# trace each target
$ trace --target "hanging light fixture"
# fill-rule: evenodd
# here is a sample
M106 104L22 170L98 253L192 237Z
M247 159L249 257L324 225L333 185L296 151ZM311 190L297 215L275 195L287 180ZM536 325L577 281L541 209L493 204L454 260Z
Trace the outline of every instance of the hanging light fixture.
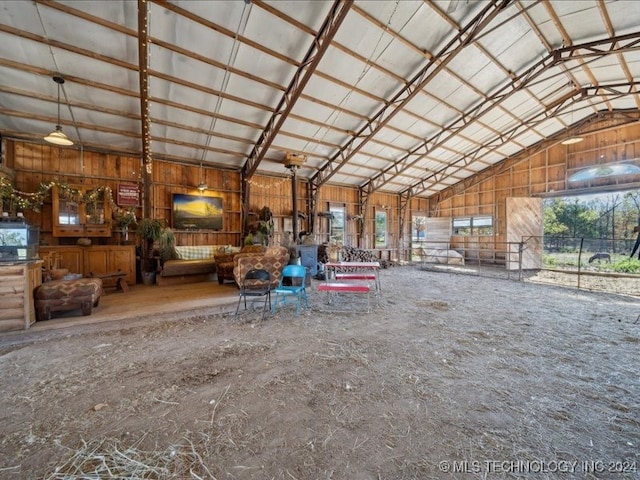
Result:
M208 188L207 184L203 181L203 170L202 161L200 164L200 182L197 188L200 192L204 192Z
M62 146L72 146L73 142L62 132L62 128L60 124L60 89L61 85L65 82L62 76L53 76L53 80L57 83L58 93L58 119L57 124L55 130L44 137L45 141L52 144Z
M585 138L575 135L573 135L561 141L562 146L563 145L570 145L578 143L583 141L584 139ZM571 124L573 127L573 111L572 109L571 116Z
M576 136L572 136L566 139L561 142L562 145L569 145L578 143L583 141L585 139L582 137Z

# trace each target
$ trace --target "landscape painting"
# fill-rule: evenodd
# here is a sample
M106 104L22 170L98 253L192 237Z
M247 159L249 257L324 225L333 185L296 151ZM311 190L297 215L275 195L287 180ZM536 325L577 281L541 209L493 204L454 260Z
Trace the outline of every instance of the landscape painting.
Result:
M182 194L173 194L172 211L173 228L177 230L209 229L214 230L222 230L223 218L222 198Z

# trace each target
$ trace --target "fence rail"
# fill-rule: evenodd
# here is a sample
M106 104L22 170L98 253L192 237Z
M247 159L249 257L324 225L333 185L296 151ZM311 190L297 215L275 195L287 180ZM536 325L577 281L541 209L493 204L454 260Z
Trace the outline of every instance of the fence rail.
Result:
M431 242L420 244L412 243L411 259L423 269L439 271L452 271L483 276L499 276L510 279L556 285L586 290L640 296L640 274L634 272L634 262L630 262L630 254L635 241L627 239L611 239L564 237L550 239L542 236L526 238L521 242L487 242L468 240L462 245L451 246L451 242ZM640 262L636 263L640 269Z

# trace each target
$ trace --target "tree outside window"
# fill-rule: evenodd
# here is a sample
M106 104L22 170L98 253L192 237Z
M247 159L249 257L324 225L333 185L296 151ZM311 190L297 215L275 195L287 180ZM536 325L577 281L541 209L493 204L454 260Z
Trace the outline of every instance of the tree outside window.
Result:
M330 206L329 210L332 215L330 219L330 242L335 243L345 244L345 210L344 206Z
M375 248L385 248L387 245L387 211L375 211Z
M428 217L415 215L412 218L412 241L417 242L424 241L426 238L426 225Z

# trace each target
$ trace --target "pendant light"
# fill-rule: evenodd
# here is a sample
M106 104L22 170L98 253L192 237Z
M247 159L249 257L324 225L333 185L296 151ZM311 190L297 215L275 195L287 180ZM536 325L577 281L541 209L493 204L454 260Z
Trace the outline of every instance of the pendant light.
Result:
M203 180L203 172L202 161L200 164L200 182L197 188L200 192L204 192L208 188L206 183Z
M562 146L563 145L570 145L578 143L583 141L583 137L577 136L578 135L573 135L561 141ZM573 111L572 109L571 116L571 125L573 128Z
M58 121L55 130L44 137L45 141L52 144L62 146L72 146L73 142L62 132L62 128L60 124L60 89L61 85L65 82L62 76L53 76L53 80L57 83L58 93Z

